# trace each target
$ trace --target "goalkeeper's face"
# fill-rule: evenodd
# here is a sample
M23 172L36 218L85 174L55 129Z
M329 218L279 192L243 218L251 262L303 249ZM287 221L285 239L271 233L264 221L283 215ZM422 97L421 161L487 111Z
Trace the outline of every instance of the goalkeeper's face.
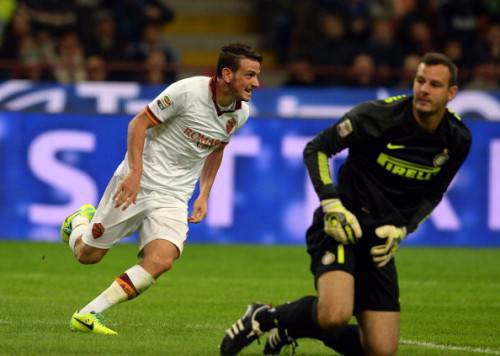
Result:
M254 89L260 86L259 75L261 71L261 66L259 62L246 58L240 59L240 64L238 70L232 73L231 79L228 86L232 94L235 98L237 100L249 101L251 99L252 95Z
M456 85L449 86L450 72L446 66L441 64L433 65L427 65L421 62L418 67L413 86L413 103L415 108L418 113L424 116L432 115L445 110L447 103L455 97L458 89Z

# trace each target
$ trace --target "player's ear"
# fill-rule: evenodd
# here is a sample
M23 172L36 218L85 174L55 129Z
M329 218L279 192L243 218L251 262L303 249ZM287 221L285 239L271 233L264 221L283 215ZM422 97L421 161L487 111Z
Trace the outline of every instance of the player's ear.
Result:
M233 73L231 69L227 67L224 67L222 70L222 78L225 83L228 84L231 82L233 75Z
M455 98L456 95L458 91L458 87L457 85L453 85L449 87L448 92L448 101L450 101Z

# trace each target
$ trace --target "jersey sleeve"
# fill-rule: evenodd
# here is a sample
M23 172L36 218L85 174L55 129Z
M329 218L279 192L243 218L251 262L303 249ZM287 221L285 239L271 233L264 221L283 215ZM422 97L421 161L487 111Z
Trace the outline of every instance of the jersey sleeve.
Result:
M186 106L188 94L183 83L175 82L163 91L146 106L145 112L150 121L152 121L154 125L156 125L173 118L181 114Z
M344 149L361 142L369 137L368 129L370 119L364 120L363 115L359 115L359 108L355 108L342 117L338 122L321 132L310 141L305 147L303 154L304 162L315 190L320 200L331 198L338 198L339 194L335 185L333 182L329 164L329 160L331 156L336 154Z

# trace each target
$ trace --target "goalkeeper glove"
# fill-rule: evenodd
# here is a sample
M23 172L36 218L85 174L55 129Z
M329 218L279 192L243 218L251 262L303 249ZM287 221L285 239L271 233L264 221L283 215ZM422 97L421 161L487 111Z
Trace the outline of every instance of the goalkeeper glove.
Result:
M397 227L393 225L384 225L375 229L376 236L382 239L386 239L384 244L375 246L371 248L370 252L372 256L373 261L378 268L382 267L386 265L391 259L395 254L398 248L400 241L404 239L407 235L407 231L406 227Z
M324 229L325 233L332 237L337 241L343 244L354 244L362 235L362 231L356 216L346 209L339 199L326 199L321 201L321 205L324 213Z

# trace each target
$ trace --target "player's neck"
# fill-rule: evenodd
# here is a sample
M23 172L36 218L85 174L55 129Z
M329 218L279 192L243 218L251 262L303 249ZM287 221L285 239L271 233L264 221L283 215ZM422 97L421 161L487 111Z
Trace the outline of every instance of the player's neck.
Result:
M216 81L215 100L216 104L220 107L227 107L229 106L236 101L236 100L231 91L229 87L221 80L217 79Z
M415 119L419 126L427 132L434 133L437 129L441 121L444 117L444 113L445 109L439 111L434 113L426 113L418 112L413 106L413 115Z

